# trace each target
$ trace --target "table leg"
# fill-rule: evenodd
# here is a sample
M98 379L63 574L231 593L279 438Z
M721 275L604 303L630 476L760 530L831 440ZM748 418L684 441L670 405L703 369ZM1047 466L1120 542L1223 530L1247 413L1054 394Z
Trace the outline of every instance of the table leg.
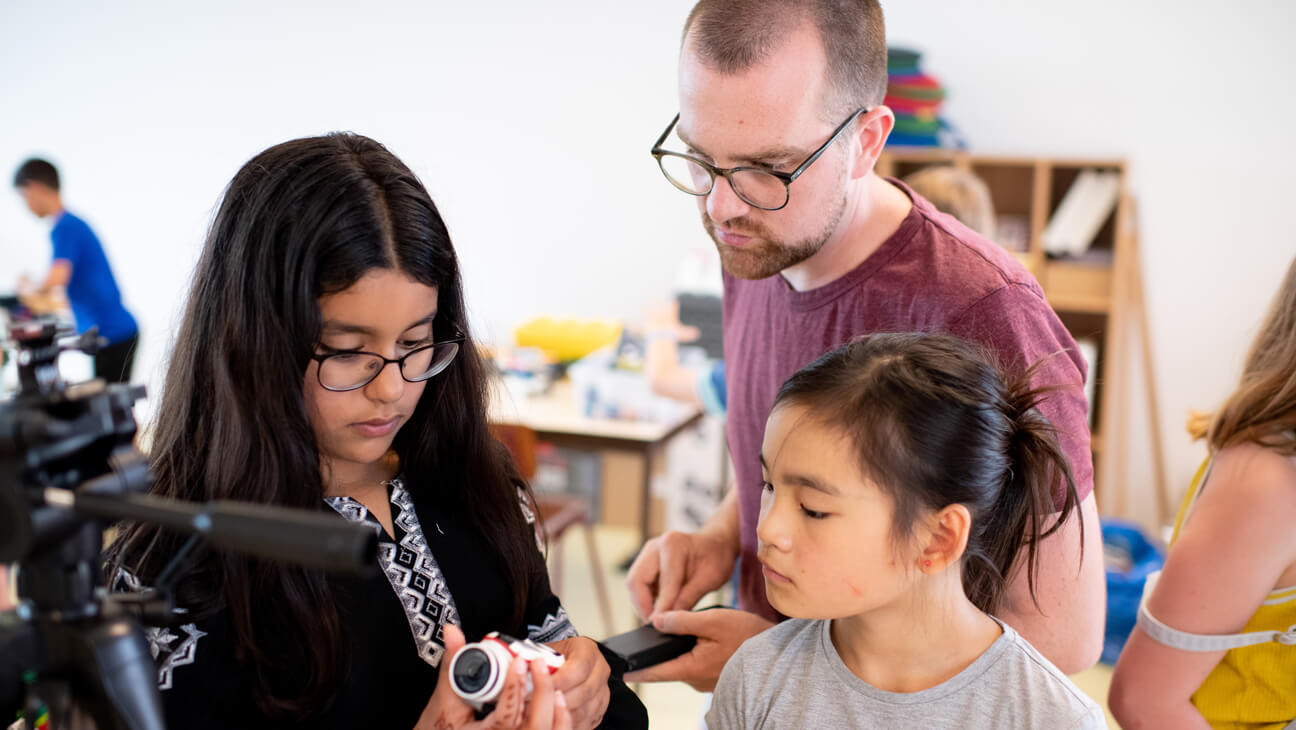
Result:
M642 453L643 460L641 490L640 511L640 541L634 552L622 561L619 567L623 571L627 571L632 565L643 545L650 538L651 524L652 493L651 491L654 460L657 450L654 444L646 444Z

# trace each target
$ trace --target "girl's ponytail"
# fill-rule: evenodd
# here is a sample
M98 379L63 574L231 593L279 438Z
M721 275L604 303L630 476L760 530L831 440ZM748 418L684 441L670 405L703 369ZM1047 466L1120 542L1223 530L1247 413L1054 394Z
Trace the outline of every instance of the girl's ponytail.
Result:
M1002 487L985 517L984 530L979 530L979 550L968 552L983 559L969 561L964 576L965 589L970 599L984 610L993 613L1002 601L1008 579L1021 551L1026 550L1025 570L1032 599L1038 608L1035 586L1037 570L1037 545L1041 540L1057 531L1078 508L1079 499L1069 461L1058 442L1056 428L1039 412L1038 405L1050 389L1034 389L1029 385L1033 369L1006 387L999 406L1009 425L1009 437L1006 445L1007 467Z

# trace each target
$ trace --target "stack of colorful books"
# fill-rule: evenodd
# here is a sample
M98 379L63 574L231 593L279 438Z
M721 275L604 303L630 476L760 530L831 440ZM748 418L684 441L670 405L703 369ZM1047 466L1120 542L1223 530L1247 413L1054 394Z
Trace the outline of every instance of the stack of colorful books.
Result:
M920 146L941 146L945 137L941 132L949 127L939 116L940 107L946 96L946 90L937 79L920 70L921 53L914 50L894 47L888 49L888 86L884 103L894 111L896 118L895 127L888 140L889 145Z

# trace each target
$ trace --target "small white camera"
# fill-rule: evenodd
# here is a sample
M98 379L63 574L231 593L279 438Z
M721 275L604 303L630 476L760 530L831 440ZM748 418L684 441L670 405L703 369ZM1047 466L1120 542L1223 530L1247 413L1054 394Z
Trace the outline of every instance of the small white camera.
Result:
M499 697L505 683L509 666L517 656L529 662L539 659L545 662L551 675L563 665L564 657L550 648L528 639L518 639L493 631L478 642L466 644L452 657L449 672L453 692L479 711L483 711ZM528 697L533 687L529 671L526 677L526 692Z

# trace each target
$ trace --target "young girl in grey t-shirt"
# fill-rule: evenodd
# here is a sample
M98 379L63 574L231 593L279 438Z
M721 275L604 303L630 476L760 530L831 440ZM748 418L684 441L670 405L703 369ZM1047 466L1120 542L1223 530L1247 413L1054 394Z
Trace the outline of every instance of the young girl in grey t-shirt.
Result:
M1034 600L1035 546L1067 519L1079 519L1072 472L1049 424L1035 407L1049 394L1029 389L1029 371L1010 380L974 346L948 335L870 334L827 354L794 375L781 388L767 423L761 453L764 485L757 533L766 589L771 605L790 619L746 642L723 669L707 721L710 729L824 727L1105 728L1104 712L1015 632L992 615L1010 600ZM1006 580L1022 551L1032 595L1008 597Z

